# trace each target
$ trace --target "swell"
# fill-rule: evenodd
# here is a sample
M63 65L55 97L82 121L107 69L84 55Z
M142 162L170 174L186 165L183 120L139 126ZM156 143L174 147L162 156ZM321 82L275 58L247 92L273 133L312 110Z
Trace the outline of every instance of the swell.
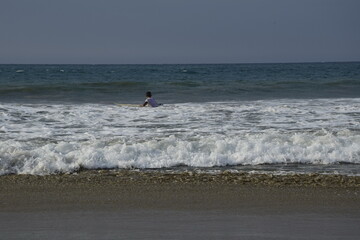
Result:
M60 90L68 89L79 88L78 89L90 87L99 87L97 88L106 87L133 87L146 85L146 83L144 82L130 81L126 81L122 82L93 82L75 83L51 84L47 84L39 85L41 84L27 85L16 85L10 86L12 85L5 86L7 85L1 87L0 91L6 93L6 92L21 91L43 91L57 89L62 89Z
M179 81L175 80L156 83L151 83L143 81L126 81L104 82L88 82L72 83L36 84L32 85L28 84L16 85L3 85L0 90L0 94L4 95L8 94L29 93L37 94L52 92L80 92L90 90L96 92L119 90L128 90L127 94L133 94L138 96L139 91L145 91L151 89L160 92L172 93L175 97L185 91L192 91L191 95L195 96L206 95L212 92L217 94L211 97L217 101L226 101L230 96L232 100L241 99L245 97L262 99L264 97L287 98L291 96L291 98L305 98L309 95L313 97L356 97L360 96L360 80L345 80L321 82L322 81L246 81L228 82L219 80L214 82L194 81ZM247 92L247 95L242 95L238 92ZM340 91L347 88L346 92Z

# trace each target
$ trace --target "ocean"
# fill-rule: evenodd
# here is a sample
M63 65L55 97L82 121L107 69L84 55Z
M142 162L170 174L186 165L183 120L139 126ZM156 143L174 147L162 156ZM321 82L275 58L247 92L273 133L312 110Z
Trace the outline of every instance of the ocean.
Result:
M360 62L344 63L233 64L147 65L0 65L0 175L11 174L31 174L40 175L76 172L83 169L138 169L146 171L186 171L190 169L198 171L213 172L225 170L269 173L274 174L308 173L360 175ZM120 104L143 104L146 91L152 91L154 98L163 105L157 108L143 108Z

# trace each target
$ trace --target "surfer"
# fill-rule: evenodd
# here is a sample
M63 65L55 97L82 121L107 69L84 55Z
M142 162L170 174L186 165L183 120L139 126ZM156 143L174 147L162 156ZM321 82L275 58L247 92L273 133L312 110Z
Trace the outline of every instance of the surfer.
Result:
M152 94L149 90L147 93L146 91L146 97L145 102L141 105L142 107L149 106L153 107L157 107L160 105L154 100L156 99L152 98Z

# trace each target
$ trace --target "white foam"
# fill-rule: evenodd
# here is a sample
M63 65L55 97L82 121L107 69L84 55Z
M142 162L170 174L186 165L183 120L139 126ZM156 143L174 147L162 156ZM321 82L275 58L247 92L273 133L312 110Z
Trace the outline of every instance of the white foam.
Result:
M206 167L232 165L256 165L260 164L293 163L329 164L341 162L360 164L360 99L348 99L328 100L294 100L217 103L205 104L189 104L167 105L157 108L132 108L93 104L75 105L38 105L0 104L0 174L15 173L46 174L61 172L71 172L81 167L90 168L156 168L183 165L198 167Z

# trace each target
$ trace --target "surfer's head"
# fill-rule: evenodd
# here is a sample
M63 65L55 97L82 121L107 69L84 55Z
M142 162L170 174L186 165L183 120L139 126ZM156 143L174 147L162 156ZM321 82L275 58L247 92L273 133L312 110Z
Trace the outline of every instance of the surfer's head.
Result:
M147 97L151 98L152 96L151 92L149 91L147 92L146 93L146 97Z

